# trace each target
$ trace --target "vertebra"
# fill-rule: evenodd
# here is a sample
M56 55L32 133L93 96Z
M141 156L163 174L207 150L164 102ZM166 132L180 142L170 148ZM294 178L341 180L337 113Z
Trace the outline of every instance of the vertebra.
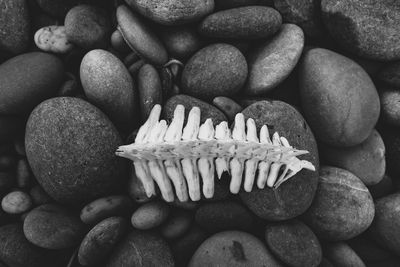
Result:
M244 190L248 192L252 191L255 180L258 188L263 189L266 185L274 189L303 169L315 171L313 164L308 161L298 159L297 156L308 154L307 150L298 150L291 147L287 139L275 132L271 140L267 126L263 124L258 137L255 121L250 118L245 122L243 114L238 113L235 118L235 123L232 134L225 120L214 128L211 118L207 120L200 126L200 109L196 106L190 111L186 125L183 128L185 111L183 105L177 105L172 122L169 127L164 119L160 121L161 105L155 105L147 121L140 128L133 144L121 146L116 150L116 155L127 158L133 161L136 174L142 183L148 197L156 194L154 180L160 189L163 198L169 202L174 200L173 186L179 201L186 201L190 198L193 202L201 199L200 182L200 176L202 180L202 193L207 198L212 198L214 193L214 178L215 170L219 179L225 171L231 174L230 191L235 194L240 191L244 172Z

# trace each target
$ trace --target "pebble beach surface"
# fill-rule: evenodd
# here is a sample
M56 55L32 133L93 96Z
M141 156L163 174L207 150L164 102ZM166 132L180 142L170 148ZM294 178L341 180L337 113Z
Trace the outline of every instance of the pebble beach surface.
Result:
M336 267L400 266L400 2L390 0L57 0L0 0L0 267L95 267L243 266ZM277 132L295 148L310 152L298 157L313 164L315 171L304 169L277 187L255 182L250 191L243 187L232 193L231 173L225 172L219 180L216 172L212 197L199 193L197 202L173 190L171 199L164 199L156 181L153 195L149 195L132 162L115 154L117 147L133 143L140 127L147 119L156 103L162 106L161 118L170 125L177 105L185 107L185 124L192 108L197 107L201 110L200 124L210 118L214 127L225 120L233 130L236 115L241 112L245 119L253 119L258 132L266 124L271 134ZM177 184L171 179L172 189Z

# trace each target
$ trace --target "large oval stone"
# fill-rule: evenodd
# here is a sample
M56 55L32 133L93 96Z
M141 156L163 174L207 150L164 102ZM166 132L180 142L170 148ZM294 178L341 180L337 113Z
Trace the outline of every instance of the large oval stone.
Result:
M121 183L121 161L114 155L115 149L123 142L114 126L104 114L98 109L84 100L70 97L58 97L42 102L31 114L27 123L25 139L26 152L29 163L37 180L49 195L58 201L65 203L79 203L108 193Z
M373 222L371 226L370 230L374 239L378 241L382 246L389 249L394 252L398 255L400 255L400 237L399 233L400 229L400 212L399 208L400 204L400 193L396 193L384 197L377 200L375 205L376 209L376 214Z
M0 0L0 49L15 54L19 54L25 51L29 47L30 29L30 21L28 5L28 1L24 0Z
M319 162L318 156L317 145L312 132L307 123L298 111L290 105L280 101L260 101L249 106L242 111L246 119L249 118L254 118L258 131L263 125L267 125L271 135L276 131L281 136L286 138L294 148L309 151L309 153L298 158L308 160L316 167L316 171L303 170L284 183L275 190L266 186L263 190L254 187L251 193L241 192L240 196L249 209L263 219L275 221L284 220L295 217L303 213L310 206L317 187Z
M62 61L54 55L40 52L31 52L14 57L0 65L0 113L5 114L17 114L29 112L42 101L56 94L64 78L64 69Z
M203 242L194 254L188 266L191 267L214 266L235 266L239 267L252 266L261 266L278 267L282 266L273 256L261 241L252 235L245 232L237 231L226 231L215 234Z
M36 246L31 243L25 238L22 225L19 222L14 224L10 224L0 227L0 267L2 262L6 263L9 267L43 267L44 259L46 251L43 249Z
M278 11L270 7L256 6L249 6L245 7L242 7L225 10L214 13L206 17L199 26L199 32L203 35L212 38L247 39L254 39L267 38L275 34L281 26L282 18Z
M199 51L189 59L184 68L182 74L182 89L185 94L202 99L209 100L217 96L231 96L237 93L242 87L246 80L248 71L246 59L238 49L231 45L220 43L207 46Z
M249 64L249 76L244 90L247 95L264 95L273 89L284 80L288 77L296 65L301 55L304 44L304 34L300 27L294 24L283 24L280 30L273 38L268 40L257 46L254 52L250 54L248 58Z
M45 204L36 208L29 212L24 221L24 233L27 239L34 244L40 247L50 249L59 249L68 248L78 244L83 236L85 229L85 225L80 220L78 216L58 205L52 204Z
M368 138L379 117L380 107L379 97L372 81L366 72L356 63L348 58L329 50L320 48L309 49L305 54L299 71L301 100L305 117L313 130L317 139L333 146L353 146L359 144Z
M400 2L391 0L370 1L358 0L349 1L345 0L323 0L321 3L322 16L326 26L333 38L345 49L360 56L378 60L384 60L388 61L400 59Z
M317 193L311 206L304 216L305 221L320 238L333 241L346 240L355 237L367 229L373 221L375 211L373 199L367 188L360 179L353 175L352 173L340 168L324 166L321 170Z
M159 235L154 233L134 230L125 237L114 250L105 267L135 266L142 267L153 266L174 267L174 260L168 245Z
M212 12L214 8L214 0L125 0L134 10L138 12L142 15L158 23L165 25L180 25L189 23L200 19L206 15Z
M93 50L86 54L81 63L80 70L80 76L83 88L88 100L102 110L112 121L118 127L125 130L130 130L134 127L135 115L135 106L137 95L132 77L122 62L114 55L107 51L98 49L99 50Z

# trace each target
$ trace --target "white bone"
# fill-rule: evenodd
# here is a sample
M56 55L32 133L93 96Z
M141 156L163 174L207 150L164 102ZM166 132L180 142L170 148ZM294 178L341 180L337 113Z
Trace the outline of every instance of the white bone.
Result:
M177 196L180 201L185 202L188 200L188 192L185 179L183 174L181 165L180 160L168 159L164 161L164 164L168 177L172 180L175 190ZM181 141L183 130L182 131L184 120L185 110L183 105L178 105L174 111L174 116L172 121L165 134L164 140L168 143L177 142Z
M231 176L230 189L231 193L236 194L240 191L244 166L244 160L236 157L233 157L230 162ZM234 128L232 132L232 136L233 140L238 141L246 141L245 122L243 114L239 113L235 116L235 123Z
M251 192L252 190L255 179L255 176L259 160L255 159L248 159L245 163L245 173L244 186L244 190L247 192ZM247 121L247 141L259 143L259 140L257 136L257 131L255 123L253 119L249 118Z
M206 198L212 198L214 193L214 165L213 158L207 157L201 157L198 161L198 167L203 183L203 193ZM213 140L214 134L214 129L213 124L211 119L207 119L200 127L198 136L199 140L208 141Z
M267 180L267 186L272 187L273 187L278 177L279 172L282 165L282 163L277 162L273 162L271 165L269 174ZM272 143L273 145L278 147L282 146L282 145L279 134L276 131L273 135L272 139Z
M199 174L197 164L197 160L195 159L185 158L181 160L183 173L186 179L188 187L190 199L193 201L197 201L201 199L200 183ZM197 140L200 124L200 109L197 107L193 107L189 113L187 123L183 131L182 140L187 141Z
M262 189L264 188L267 181L268 175L270 168L271 162L269 161L261 161L258 165L258 171L257 184L258 188ZM270 138L269 131L266 125L263 125L260 130L260 143L263 144L272 144L272 142Z

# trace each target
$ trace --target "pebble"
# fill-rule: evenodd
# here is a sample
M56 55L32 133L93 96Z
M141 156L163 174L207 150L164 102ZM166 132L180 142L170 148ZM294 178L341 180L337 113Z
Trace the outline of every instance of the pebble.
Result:
M164 202L156 200L158 201L151 201L153 202L146 203L141 206L133 213L131 218L131 222L134 228L141 230L148 230L159 226L166 221L169 215L170 211L169 206Z
M222 10L234 8L244 6L263 5L267 6L271 6L273 5L273 1L271 0L214 0L215 2L215 9L218 10Z
M171 267L175 266L173 257L170 249L167 243L157 234L148 231L144 232L144 231L133 230L123 239L113 251L110 258L107 262L106 267L135 266L141 267L152 266L156 266Z
M106 260L112 250L121 239L125 233L128 227L128 223L124 218L120 217L111 217L102 221L92 228L87 234L82 241L78 251L78 259L79 263L85 266L96 266L96 264L100 264Z
M199 33L210 38L222 38L231 39L250 40L266 38L273 36L280 28L282 23L282 18L278 11L270 7L258 6L244 6L246 7L241 7L229 9L213 13L209 15L199 24Z
M241 191L240 196L246 206L254 213L263 219L270 221L279 221L293 218L305 212L310 205L313 199L317 188L318 180L318 171L303 170L297 174L276 189L269 188L265 185L264 189L259 189L255 184L251 193ZM242 112L246 118L254 118L257 128L260 129L262 125L267 125L270 135L277 131L280 136L286 137L290 145L298 149L303 149L309 151L309 154L302 156L301 159L308 160L319 170L319 160L318 156L317 145L311 130L307 123L298 111L290 105L280 101L259 101L245 108Z
M396 127L400 126L400 91L397 89L387 89L380 93L381 111L381 116L384 121L388 124Z
M333 146L344 147L353 146L361 143L367 139L379 118L380 108L379 98L375 87L371 79L365 71L356 63L350 59L327 49L319 48L314 48L305 52L299 71L299 81L302 106L305 117L310 125L317 139L325 143Z
M47 52L60 53L67 53L73 49L73 44L67 39L66 30L65 26L60 26L54 25L52 26L48 26L42 28L35 32L34 39L35 43L38 48L42 50Z
M132 212L133 206L132 200L128 196L122 195L114 195L97 199L91 202L82 208L80 215L80 219L87 224L95 224L109 217L114 216L120 216L128 214Z
M87 53L82 60L80 68L80 78L84 92L90 102L96 106L104 112L118 128L128 131L133 130L136 114L137 90L130 74L122 62L114 55L107 51L99 49L95 49Z
M187 232L190 227L192 222L192 218L191 214L187 211L177 210L170 215L168 220L163 225L160 230L161 235L165 238L169 240L174 239L176 239L182 236Z
M400 193L394 193L381 198L375 201L375 217L370 229L371 234L376 241L385 248L388 248L398 256L400 255L400 238L399 234L400 224L400 212L399 208L400 202Z
M333 38L345 49L360 56L381 61L391 61L400 59L400 25L398 22L400 18L400 2L389 0L373 1L353 0L355 1L337 0L325 0L321 2L322 16L326 27Z
M204 42L199 35L197 31L194 27L187 26L181 26L169 27L163 28L160 35L165 46L169 54L173 57L181 60L185 60L191 56L201 48Z
M301 27L307 37L314 38L324 38L323 31L322 22L319 12L320 14L319 5L318 7L319 1L317 0L274 0L274 6L281 14L284 22L289 23L295 24Z
M220 109L226 116L230 122L234 121L234 119L237 113L240 113L243 109L240 105L233 100L227 97L221 96L213 98L213 105Z
M324 254L327 258L334 266L349 267L364 267L366 266L364 262L362 260L349 245L344 242L338 242L334 243L330 243L323 246L323 250Z
M380 261L385 260L393 256L392 255L391 253L380 246L369 237L369 233L365 233L367 234L362 234L346 242L363 261Z
M201 49L192 56L185 65L182 74L181 86L184 94L206 100L212 99L217 96L229 96L234 95L239 92L246 80L248 71L246 59L240 51L232 45L221 43L216 43Z
M103 48L107 47L111 34L111 23L106 11L95 6L89 5L79 5L70 9L65 17L64 23L68 40L76 45L86 49Z
M127 43L129 47L137 53L141 58L145 59L148 63L153 64L157 66L164 65L168 60L168 55L166 50L164 46L160 40L142 18L128 9L128 7L122 5L117 8L116 14L116 18L118 23L118 29L121 33L124 39Z
M113 48L119 52L126 53L130 52L131 50L123 38L123 37L120 31L118 30L116 30L112 33L111 38L111 44Z
M389 63L384 66L379 72L377 76L378 80L382 82L389 86L392 86L396 88L400 88L400 61L394 61L396 62Z
M4 211L9 214L21 214L31 209L33 204L30 195L22 191L13 191L4 196L1 202L1 206L3 210Z
M162 84L159 73L156 68L152 65L148 64L144 64L140 69L137 76L137 83L140 102L139 100L142 121L146 121L149 116L151 111L155 104L162 104Z
M267 246L276 257L289 266L297 267L307 266L311 267L320 265L322 258L322 251L320 243L315 235L310 228L300 221L296 220L266 225L265 237Z
M224 232L220 232L210 237L200 245L190 260L189 267L206 266L266 266L273 267L282 266L274 257L261 241L252 235L245 232L237 231L226 231Z
M227 121L226 116L217 108L201 100L187 95L180 94L174 96L170 98L164 103L163 110L163 117L168 120L172 120L175 108L179 103L185 107L185 122L187 119L187 117L190 111L193 107L199 107L201 111L201 118L200 120L203 124L207 118L211 118L215 126L216 125L223 121Z
M85 228L84 224L78 219L80 218L61 206L54 204L45 204L40 206L39 206L29 212L24 221L24 233L27 239L34 244L40 247L50 249L62 249L72 247L79 244L84 234Z
M252 214L242 205L236 202L230 201L219 201L219 202L203 204L197 210L195 216L195 220L198 225L204 229L210 232L218 232L226 230L236 230L251 231L254 221Z
M305 221L319 238L334 241L348 240L362 233L371 225L375 212L373 199L367 188L360 179L350 172L336 167L323 166L320 170L320 175L317 193L311 206L307 211L304 216Z
M10 267L43 267L43 263L45 258L46 252L45 250L36 246L31 243L25 238L21 223L14 223L0 227L0 260L6 264Z
M1 0L0 3L1 16L0 17L0 49L13 54L20 54L24 52L28 49L30 42L30 14L27 1L25 0Z
M369 137L362 143L358 145L350 147L342 148L333 147L324 145L320 145L320 154L324 160L325 163L334 166L350 171L362 181L367 186L373 185L379 183L384 177L386 168L385 153L385 147L382 139L379 133L375 130L373 130Z
M249 76L244 89L245 94L254 96L259 95L264 95L272 90L289 76L299 60L303 50L304 44L304 34L300 27L299 27L294 24L283 24L280 30L273 38L263 42L255 48L255 50L248 55Z
M104 114L98 109L84 100L70 97L56 97L43 102L32 112L27 123L25 139L27 158L33 173L40 184L50 196L61 203L81 203L112 191L115 187L119 186L118 181L122 181L121 173L123 172L122 162L114 154L117 147L122 144L122 140L114 126Z
M64 78L64 67L62 61L54 55L41 52L30 52L12 58L0 65L0 113L5 114L24 114L29 112L37 105L44 100L55 95Z
M126 3L134 10L144 16L160 24L165 25L178 25L187 24L199 20L206 15L212 12L214 8L214 0L126 0Z

